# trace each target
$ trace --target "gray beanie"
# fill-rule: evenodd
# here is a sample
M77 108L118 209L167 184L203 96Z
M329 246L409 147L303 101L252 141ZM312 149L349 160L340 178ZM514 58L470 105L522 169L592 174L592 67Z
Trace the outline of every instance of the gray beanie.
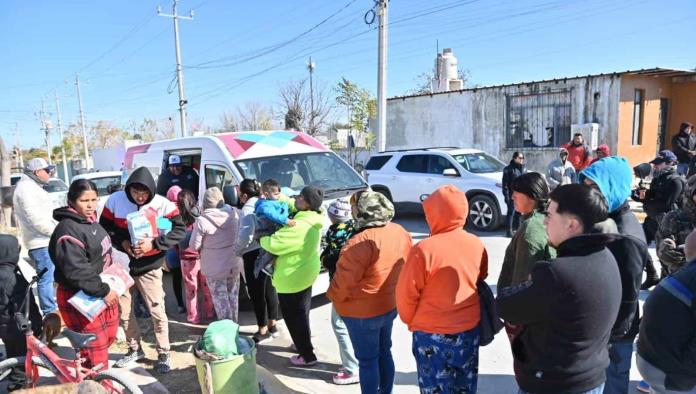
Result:
M345 198L341 198L333 201L328 207L328 216L333 220L340 222L344 222L351 219L352 212L350 202Z
M224 199L223 195L221 191L218 187L213 187L206 190L204 194L203 205L203 209L218 208L222 207L224 204Z

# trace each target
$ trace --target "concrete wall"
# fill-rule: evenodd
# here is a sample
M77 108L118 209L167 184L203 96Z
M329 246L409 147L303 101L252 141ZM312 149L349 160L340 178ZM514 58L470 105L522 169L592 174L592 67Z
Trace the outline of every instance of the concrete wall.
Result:
M620 93L620 78L615 76L591 77L460 91L441 94L389 99L387 114L387 149L401 149L443 146L453 146L482 149L507 163L515 150L524 151L530 169L543 172L549 162L557 157L558 148L506 148L506 95L542 92L550 90L572 89L572 106L571 123L576 124L596 122L600 124L600 143L607 143L615 153L618 136L618 108Z

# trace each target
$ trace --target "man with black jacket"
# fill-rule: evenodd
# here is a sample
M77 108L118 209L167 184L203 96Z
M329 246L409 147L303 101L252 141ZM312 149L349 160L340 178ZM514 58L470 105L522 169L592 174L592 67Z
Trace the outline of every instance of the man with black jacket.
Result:
M497 304L501 318L522 328L512 342L515 374L521 393L548 393L601 394L605 384L605 370L609 364L608 343L621 301L621 280L616 260L606 246L622 236L613 234L590 234L594 224L607 219L607 203L598 190L582 184L561 185L551 193L546 223L549 244L557 248L557 259L537 262L531 274L531 279L519 285L499 290Z
M519 220L520 214L515 211L514 204L512 197L512 191L511 186L514 180L526 172L526 168L524 162L525 158L523 153L516 151L513 154L510 164L503 169L502 188L502 192L507 205L507 236L511 238L519 225Z
M664 150L659 152L656 158L650 162L653 166L653 178L651 182L649 190L639 199L643 204L643 209L647 216L643 223L643 228L645 235L648 246L655 240L655 236L658 230L660 222L666 213L678 209L683 189L686 182L684 178L678 174L676 168L677 162L677 158L674 153L668 150Z
M672 139L672 149L678 160L678 173L682 175L687 175L690 163L696 154L696 136L694 136L692 132L693 126L691 123L685 122L680 125L680 130Z
M651 392L662 393L696 393L696 232L692 232L687 238L685 248L687 264L673 275L662 280L651 293L644 305L644 314L640 327L637 350L637 366L643 378L651 386Z
M165 198L156 194L154 178L146 167L140 167L131 174L123 191L119 191L109 196L99 222L110 235L113 246L131 256L130 273L135 282L134 286L120 298L121 320L130 349L123 358L116 362L115 367L125 367L136 361L144 359L145 355L140 345L140 331L132 309L132 294L137 289L142 295L151 314L157 344L158 360L156 368L160 373L170 372L168 322L165 308L161 269L166 250L177 245L184 237L187 230L176 205ZM153 236L140 241L136 244L132 245L126 216L135 211L153 210L157 216L169 219L172 224L171 230L165 235Z
M621 393L625 394L629 392L630 373L633 344L638 331L640 321L639 312L639 298L643 270L646 265L652 265L644 233L638 220L631 210L627 201L631 193L632 181L632 170L626 159L621 157L610 157L594 163L580 173L579 180L587 185L598 188L607 201L609 218L616 224L617 232L623 236L607 245L617 262L622 284L622 300L617 319L612 330L609 346L610 365L607 369L607 380L604 390L605 394Z

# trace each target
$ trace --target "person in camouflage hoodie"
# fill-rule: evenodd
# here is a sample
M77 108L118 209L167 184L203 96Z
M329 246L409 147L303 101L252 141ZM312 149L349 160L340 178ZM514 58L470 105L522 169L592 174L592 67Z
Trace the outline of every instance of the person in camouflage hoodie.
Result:
M667 269L670 274L676 271L684 265L686 261L684 250L684 245L686 238L696 227L696 200L694 196L696 195L696 176L692 176L687 180L686 192L683 196L682 207L666 214L661 222L656 238L657 248L657 254L660 261Z

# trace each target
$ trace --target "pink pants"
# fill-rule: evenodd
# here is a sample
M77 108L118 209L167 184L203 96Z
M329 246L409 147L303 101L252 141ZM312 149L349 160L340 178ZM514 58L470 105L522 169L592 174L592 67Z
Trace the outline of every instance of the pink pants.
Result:
M187 321L195 324L200 323L200 317L198 309L198 291L200 287L202 293L201 308L201 314L206 319L213 319L215 315L211 294L205 278L201 271L201 264L199 258L184 258L180 258L181 264L182 275L184 283L187 313Z

